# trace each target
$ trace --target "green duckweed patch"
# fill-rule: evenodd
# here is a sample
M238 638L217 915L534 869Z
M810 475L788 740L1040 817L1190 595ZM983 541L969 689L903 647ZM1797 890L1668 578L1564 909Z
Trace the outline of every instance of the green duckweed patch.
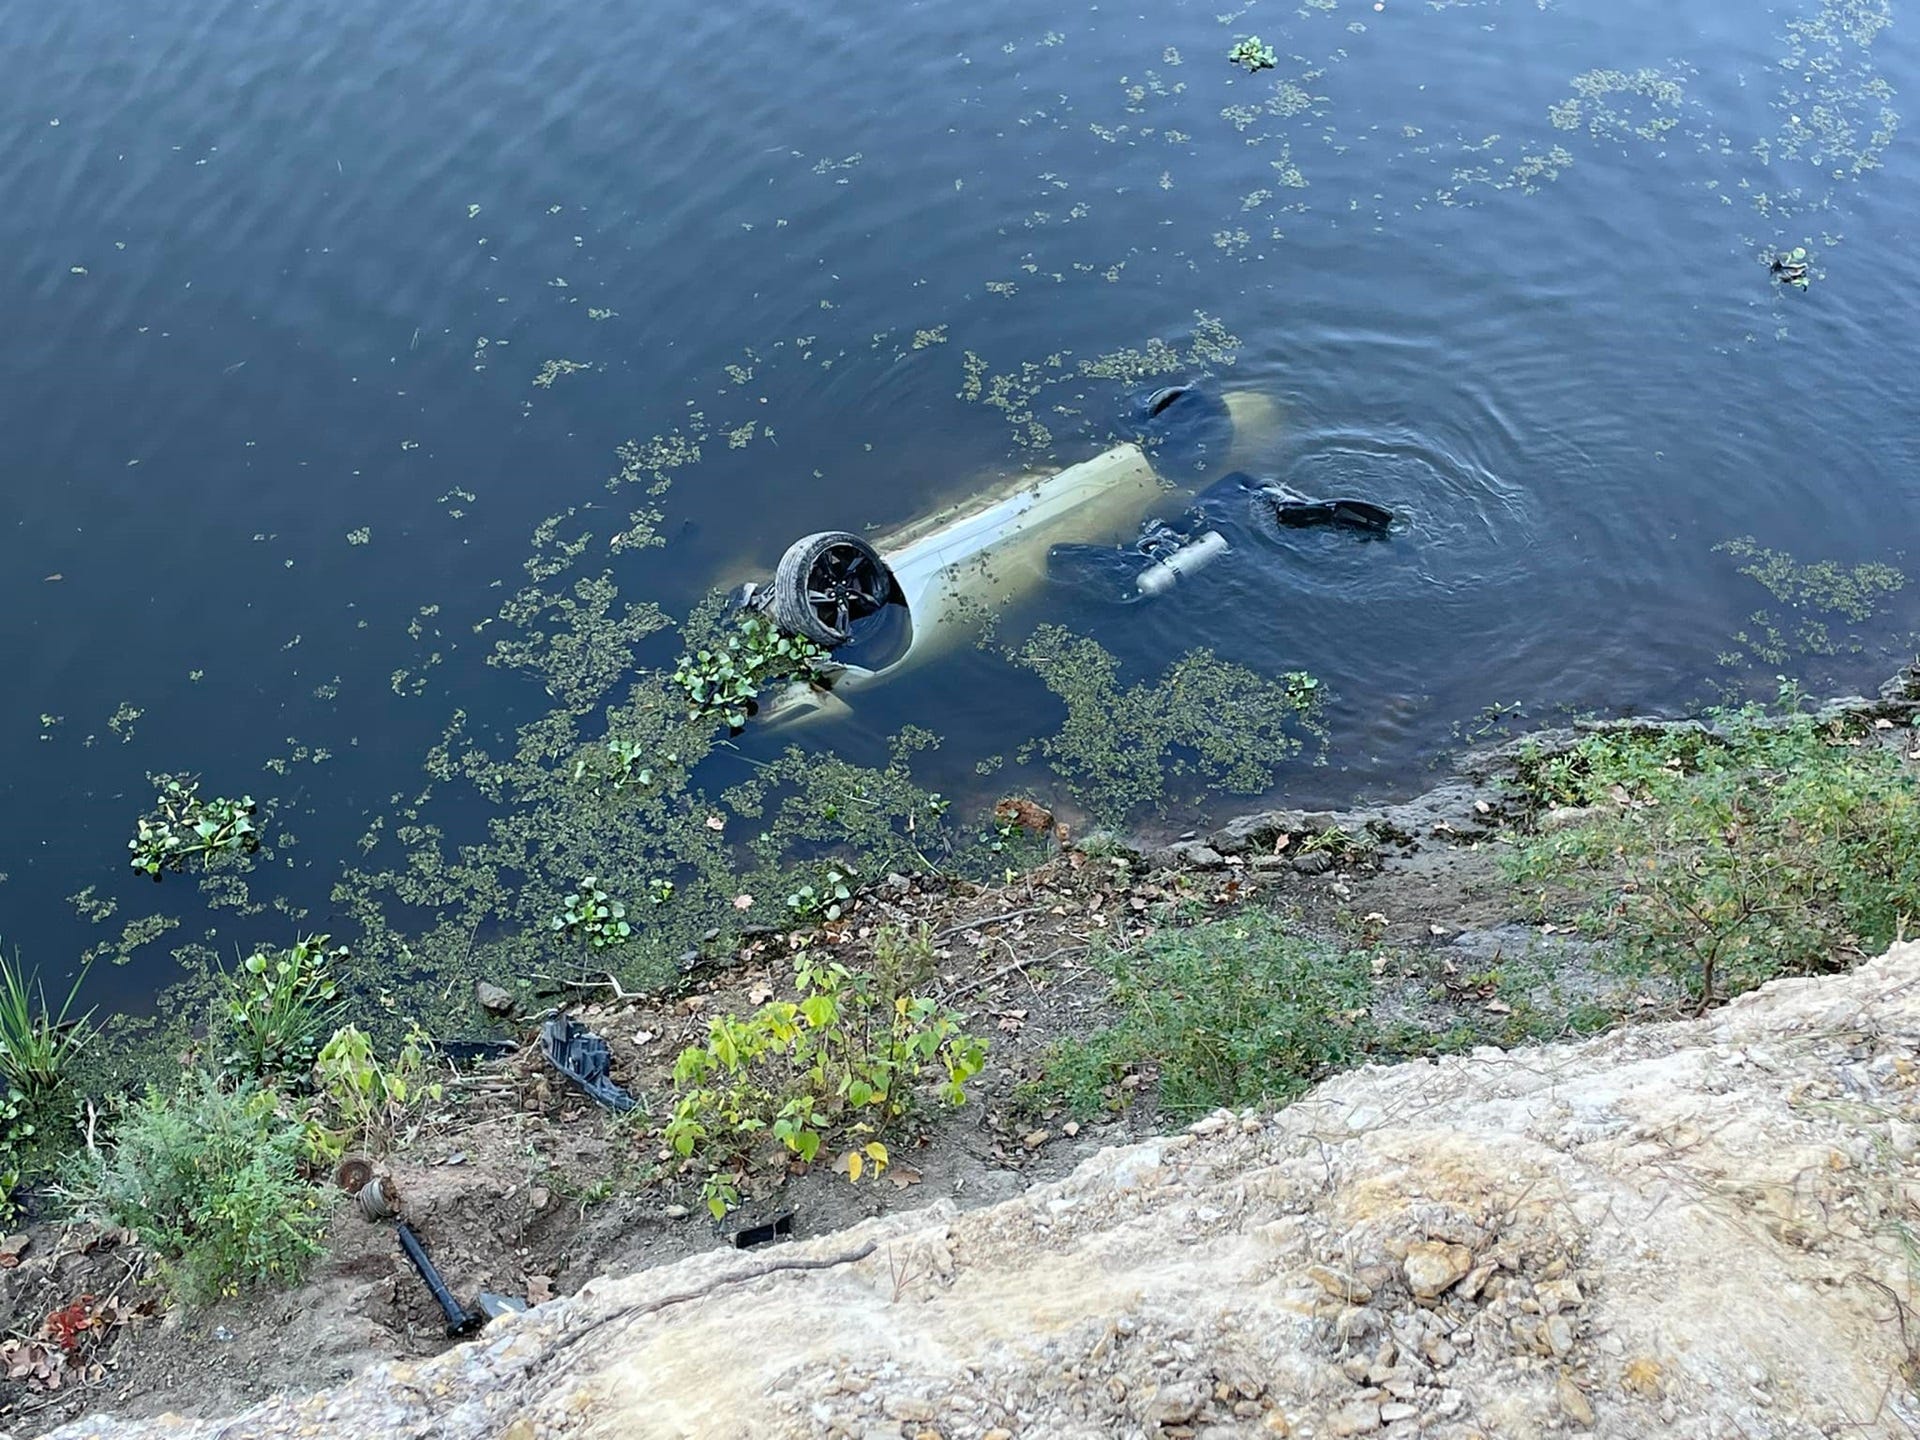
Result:
M1144 806L1162 804L1177 788L1190 785L1252 795L1270 787L1280 766L1300 753L1306 739L1322 739L1320 686L1311 676L1296 672L1273 680L1198 648L1176 661L1158 680L1122 686L1117 658L1094 641L1051 624L1041 627L1009 658L1035 673L1066 706L1066 719L1058 730L1031 743L1021 758L1038 753L1052 766L1066 790L1103 820L1116 821Z

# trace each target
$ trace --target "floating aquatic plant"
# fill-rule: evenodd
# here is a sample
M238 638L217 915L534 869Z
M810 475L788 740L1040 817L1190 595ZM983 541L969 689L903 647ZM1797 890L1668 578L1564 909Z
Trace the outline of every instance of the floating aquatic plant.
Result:
M805 637L783 633L764 616L745 614L724 638L681 657L671 679L686 694L691 718L722 718L731 729L743 728L756 696L768 686L791 680L812 678L828 658L828 652Z
M1795 247L1787 251L1777 253L1770 259L1770 270L1773 276L1785 284L1791 285L1804 291L1810 286L1809 252L1803 247Z
M562 913L552 917L549 924L552 931L577 938L593 950L602 950L625 944L634 932L624 902L612 897L596 878L589 876L566 899Z
M245 853L257 847L258 838L253 819L255 805L251 797L199 799L197 781L173 776L157 776L158 792L155 811L137 820L135 837L129 841L131 866L158 881L165 870L182 870L190 859L209 861L222 855Z
M1276 56L1273 48L1265 44L1256 36L1248 36L1239 40L1228 53L1229 60L1253 73L1276 65Z

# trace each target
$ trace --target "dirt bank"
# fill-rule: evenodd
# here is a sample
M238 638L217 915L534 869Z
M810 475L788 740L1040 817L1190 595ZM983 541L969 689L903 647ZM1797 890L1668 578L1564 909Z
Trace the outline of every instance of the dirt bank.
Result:
M1579 1044L1369 1069L1338 1078L1280 1114L1215 1115L1180 1136L1100 1152L1064 1179L971 1213L944 1203L761 1255L712 1253L588 1289L499 1324L480 1342L425 1362L387 1365L329 1393L272 1401L226 1421L86 1421L61 1434L111 1440L315 1433L492 1436L1214 1436L1528 1437L1569 1430L1612 1436L1910 1435L1920 1417L1908 1385L1915 1132L1920 1119L1920 946L1906 945L1842 978L1777 983L1700 1021L1631 1029Z

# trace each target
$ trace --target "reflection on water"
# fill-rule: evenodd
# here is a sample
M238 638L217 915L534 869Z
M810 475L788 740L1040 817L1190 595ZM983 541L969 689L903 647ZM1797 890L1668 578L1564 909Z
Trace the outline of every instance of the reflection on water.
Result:
M1390 543L1358 546L1313 531L1263 534L1154 604L1115 608L1062 591L1001 618L992 644L899 680L809 742L873 766L904 724L938 731L912 773L965 807L1050 776L1012 758L1059 725L1063 707L1005 653L1043 621L1098 639L1142 692L1196 646L1267 679L1311 671L1329 694L1327 763L1282 771L1281 788L1311 801L1410 785L1484 706L1673 707L1786 665L1857 685L1907 642L1910 592L1879 588L1865 617L1771 597L1722 541L1848 566L1895 564L1915 511L1913 169L1891 145L1914 59L1885 2L1800 0L1767 17L1727 0L1691 6L1310 0L1296 11L1172 4L1143 19L1091 8L1037 22L1020 6L758 6L668 22L601 0L559 12L436 4L165 7L142 2L107 19L56 6L9 26L7 285L3 645L13 674L0 932L50 965L104 938L140 959L117 988L149 992L175 944L217 953L295 925L345 924L330 893L345 861L387 866L480 840L504 795L467 782L555 706L591 741L634 667L672 663L672 628L717 582L763 572L798 534L897 525L1023 466L1052 468L1100 450L1154 384L1206 376L1273 396L1282 421L1245 468L1305 491L1377 499L1405 517ZM256 870L209 886L136 886L119 859L152 770L201 772L213 791L258 793L272 828ZM1807 293L1774 283L1764 258L1796 245L1812 252ZM1256 29L1278 63L1251 75L1224 57ZM751 735L713 766L764 764L778 749Z

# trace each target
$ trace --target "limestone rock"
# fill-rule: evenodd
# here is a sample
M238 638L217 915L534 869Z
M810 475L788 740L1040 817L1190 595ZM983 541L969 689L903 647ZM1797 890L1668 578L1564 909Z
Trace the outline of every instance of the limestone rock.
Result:
M1403 1263L1405 1278L1414 1296L1425 1299L1434 1298L1467 1276L1473 1268L1474 1254L1463 1245L1421 1240L1410 1248Z

